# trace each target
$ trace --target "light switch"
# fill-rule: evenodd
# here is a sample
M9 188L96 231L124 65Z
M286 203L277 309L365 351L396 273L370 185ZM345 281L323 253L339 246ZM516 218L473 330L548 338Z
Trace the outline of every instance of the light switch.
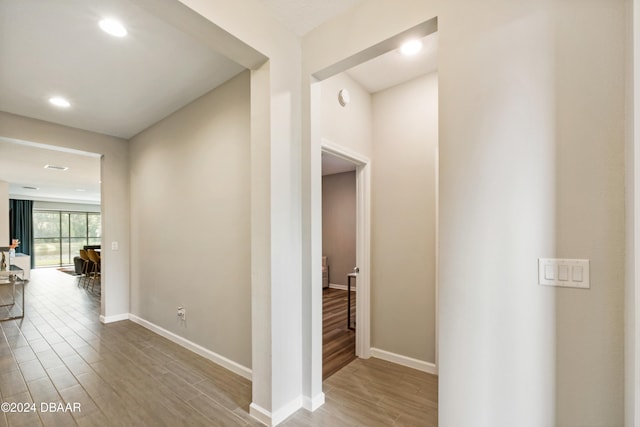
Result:
M546 264L544 267L544 278L547 280L553 280L555 279L554 272L555 269L553 265L549 264Z
M112 250L117 251L119 249L119 245L117 241L113 241L111 246Z
M583 268L580 266L573 266L572 269L572 280L575 282L582 282L583 280Z
M538 261L538 281L539 285L588 289L590 288L589 269L589 259L546 259L540 258Z
M569 279L569 265L559 264L558 267L558 280L563 281L568 281Z

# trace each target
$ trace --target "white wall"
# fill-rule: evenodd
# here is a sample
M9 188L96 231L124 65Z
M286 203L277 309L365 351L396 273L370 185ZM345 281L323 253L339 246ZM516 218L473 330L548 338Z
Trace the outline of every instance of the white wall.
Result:
M359 84L352 79L344 72L321 82L321 137L333 143L345 147L361 155L369 158L373 155L372 116L371 94ZM338 92L342 89L347 89L351 98L350 103L343 107L338 103Z
M10 231L9 210L9 183L4 181L0 181L0 246L8 246L11 241Z
M95 153L102 154L101 169L101 179L102 221L103 241L109 249L101 252L103 265L102 274L103 286L101 314L108 320L127 314L129 309L129 170L127 140L80 130L42 121L0 112L0 134L5 137L75 150L86 153ZM113 241L119 242L119 250L110 250Z
M308 76L436 15L439 20L440 239L439 336L439 423L444 426L546 426L557 425L606 426L623 424L623 357L624 185L623 181L624 53L624 4L622 0L487 2L405 0L368 2L313 31L303 39L303 76L309 84ZM592 287L588 292L537 286L537 257L590 258ZM310 134L307 126L304 133L306 143ZM305 154L313 161L313 152Z
M244 72L139 134L130 141L132 249L131 313L200 345L245 367L251 368L251 345L250 214L250 165L248 161L250 146L250 74ZM183 324L176 319L177 306L184 306L188 320Z
M554 103L556 108L555 181L555 257L591 258L592 289L584 293L555 290L556 334L556 377L557 405L556 424L561 425L621 425L624 405L623 389L624 303L624 59L624 1L590 1L576 9L571 4L561 2L556 9L555 31L556 47L555 82L557 88ZM595 24L607 29L605 37L592 30ZM591 375L586 375L594 365L600 367ZM583 74L584 67L590 67L590 75ZM592 80L598 80L599 84L594 89ZM592 60L596 52L600 60ZM591 47L585 50L585 42Z
M436 72L373 94L372 221L371 242L372 247L371 278L371 347L434 364L436 360L436 288L436 182L438 135L438 80Z
M300 39L286 30L270 15L262 2L255 0L179 0L184 4L270 59L266 64L251 69L251 207L252 341L252 386L253 398L251 413L266 423L277 423L303 405L309 407L323 401L321 386L321 369L311 366L309 353L313 351L321 353L321 336L318 343L312 343L310 331L312 324L302 317L302 301L309 300L312 289L300 286L302 271L300 211L301 207L300 136L301 127L300 80ZM226 44L223 36L210 41ZM174 3L163 1L170 6ZM314 376L307 374L313 370Z

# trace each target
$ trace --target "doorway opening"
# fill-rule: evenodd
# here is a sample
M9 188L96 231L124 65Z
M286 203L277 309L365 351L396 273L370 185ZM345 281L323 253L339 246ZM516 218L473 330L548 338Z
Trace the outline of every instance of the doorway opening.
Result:
M339 63L313 74L318 81L311 85L311 121L312 125L311 164L319 166L329 152L356 163L357 199L357 260L354 266L360 268L356 280L355 355L366 360L371 356L437 375L437 275L438 129L437 20L433 19ZM316 172L312 175L318 184L312 184L313 218L324 227L326 213L322 194L322 174ZM401 56L398 46L408 35L420 40L427 56L412 60ZM326 232L313 233L316 258L328 251L325 244ZM333 261L328 257L330 276L335 277ZM323 279L323 296L327 284Z
M99 253L102 236L101 205L101 158L100 154L9 138L0 136L0 150L4 155L0 161L0 168L4 171L8 189L6 196L10 203L8 224L12 241L20 242L15 249L16 261L20 260L25 280L29 280L32 268L54 268L75 278L89 290L88 273L80 256L80 249L90 247ZM99 260L97 256L90 289L100 295Z
M356 358L355 345L356 341L355 320L357 309L356 303L357 267L356 233L357 229L357 178L356 173L357 163L323 150L322 155L322 233L323 251L322 261L323 283L323 381Z

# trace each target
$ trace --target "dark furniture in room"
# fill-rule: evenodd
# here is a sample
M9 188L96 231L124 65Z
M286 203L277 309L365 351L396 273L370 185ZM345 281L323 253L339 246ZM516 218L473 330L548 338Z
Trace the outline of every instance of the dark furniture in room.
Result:
M77 275L81 275L85 273L84 268L85 262L79 255L74 257L74 268L75 272ZM101 245L85 245L83 248L85 251L91 249L95 250L99 252L101 248Z

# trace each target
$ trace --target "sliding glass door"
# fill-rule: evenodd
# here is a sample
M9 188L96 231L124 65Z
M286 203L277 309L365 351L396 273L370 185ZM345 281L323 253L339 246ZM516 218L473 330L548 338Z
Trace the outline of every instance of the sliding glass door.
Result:
M101 228L100 213L90 212L39 211L38 211L34 209L33 216L34 238L34 258L36 267L69 265L73 263L73 258L79 255L79 250L86 245L99 245L101 240Z

